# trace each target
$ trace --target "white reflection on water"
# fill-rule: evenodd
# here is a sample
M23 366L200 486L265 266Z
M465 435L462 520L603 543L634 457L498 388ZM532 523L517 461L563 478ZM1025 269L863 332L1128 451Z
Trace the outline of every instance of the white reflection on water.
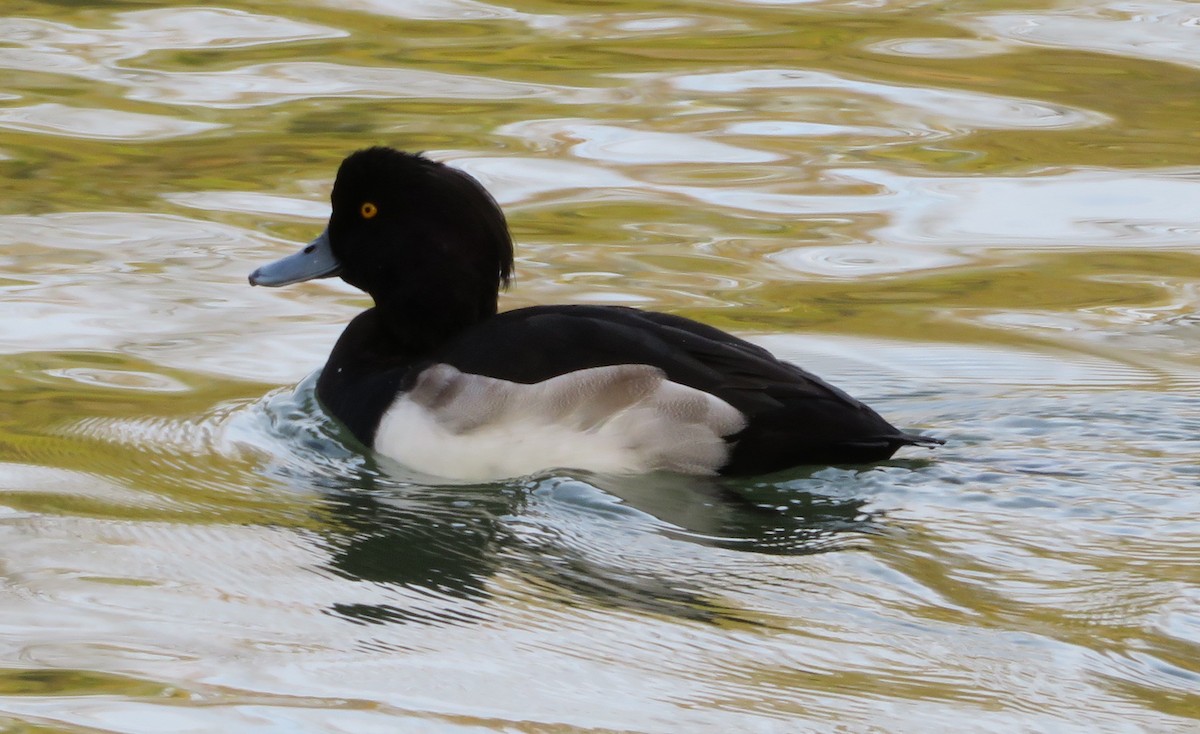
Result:
M851 244L831 246L816 246L789 248L768 257L792 270L818 276L848 278L897 274L952 267L968 263L971 259L947 252L930 249L902 248L890 244Z
M225 127L221 124L177 119L172 117L95 108L71 107L55 103L45 103L32 106L0 108L0 128L73 137L112 140L156 140L182 136Z
M505 157L501 158L471 156L452 158L453 164L480 179L501 205L554 198L546 195L557 193L587 191L593 198L597 191L605 189L644 188L643 184L633 178L600 165L548 158Z
M493 78L398 67L368 67L319 62L281 62L243 67L221 72L147 72L127 96L132 99L169 104L199 105L217 108L241 108L279 104L293 100L326 97L354 98L506 100L516 98L536 98L557 103L598 103L615 96L605 91L517 82Z
M95 368L78 367L50 369L44 372L51 377L68 379L85 385L135 391L164 393L189 391L191 387L178 380L165 375L131 370L118 370Z
M314 220L323 220L328 219L331 209L327 201L316 201L259 192L235 191L202 191L200 192L180 192L163 194L164 199L174 204L202 210L256 214L265 217L283 217Z
M321 363L342 323L356 311L353 307L316 315L300 289L289 294L249 288L245 277L255 263L295 248L296 244L233 226L170 215L108 212L84 212L33 216L0 216L0 262L23 277L6 289L21 292L21 298L0 299L0 318L6 325L0 336L0 352L76 350L118 351L176 367L269 382L294 382ZM222 323L236 323L244 338L229 342ZM269 338L274 359L263 361L261 339ZM330 282L316 287L349 291ZM274 315L272 320L263 319L264 310Z
M665 16L658 13L626 12L616 9L595 13L537 13L470 0L408 0L401 2L390 0L320 0L324 4L343 10L350 9L385 17L445 22L477 22L483 20L517 21L533 29L551 32L560 37L589 38L623 38L662 34L684 35L716 30L745 30L745 25L725 18L695 14Z
M141 101L220 108L244 108L320 97L493 99L539 98L558 103L597 103L615 97L604 90L527 83L401 67L369 67L311 61L269 63L216 72L181 72L132 67L121 64L157 50L231 48L345 36L346 31L273 17L223 9L161 9L117 14L116 29L83 29L59 23L23 18L7 18L5 40L17 46L0 48L0 68L70 74L128 88L125 97Z
M1017 386L1050 385L1087 387L1144 385L1158 382L1163 376L1145 367L1102 357L1057 350L1033 351L976 345L919 343L845 337L816 337L797 335L757 336L756 341L782 357L803 365L819 374L836 375L844 382L875 382L889 393L903 394L915 387L910 381L921 383L936 374L936 384L1005 385Z
M887 214L888 223L876 232L890 246L928 246L939 244L959 254L982 248L1009 248L1021 250L1049 247L1140 247L1193 248L1200 229L1200 212L1184 202L1200 200L1200 170L1122 171L1084 169L1049 172L1023 177L980 177L910 176L878 168L836 170L828 172L844 181L861 181L878 187L875 193L864 195L796 195L749 189L724 190L695 187L666 187L671 191L717 205L730 206L773 215L796 216L861 213Z
M527 121L504 126L498 129L497 133L541 141L554 140L568 144L568 151L577 158L623 164L724 163L757 163L781 160L781 155L736 146L695 135L663 132L612 125L604 125L581 119Z
M524 19L531 18L528 14L515 9L473 0L406 0L399 2L392 0L318 0L319 4L327 5L342 10L353 10L377 15L418 20L447 21L475 21L483 19Z
M1001 42L976 39L958 38L904 38L883 41L869 45L869 49L877 53L922 58L939 58L943 59L974 58L1005 53L1009 51L1009 45Z
M979 32L1000 37L1007 42L1074 50L1084 49L1101 53L1200 67L1200 9L1195 2L1172 0L1080 2L1075 0L1035 14L1015 12L980 15L961 19L957 22Z
M727 124L723 131L727 134L793 138L797 137L854 136L858 138L906 138L912 135L911 131L892 127L821 123L798 120L758 119Z
M141 56L152 50L177 49L233 48L291 41L341 37L347 35L345 31L269 15L262 15L224 8L161 8L141 11L119 12L112 15L112 28L81 28L62 23L30 18L4 18L5 42L26 48L24 52L17 48L0 48L0 60L65 58L108 65L115 61ZM43 69L37 65L18 68Z
M63 468L6 461L0 465L0 491L9 496L17 496L24 492L72 497L83 497L126 508L165 508L170 506L170 500L154 492L134 490L118 479L111 480L92 472L74 471ZM5 506L0 506L0 525L21 513Z
M29 71L73 74L97 81L135 87L144 72L124 67L119 63L158 50L250 47L258 45L345 36L345 31L291 20L276 16L258 15L230 9L162 8L114 14L112 28L80 28L61 23L29 18L3 18L5 43L13 45L0 48L0 68Z
M1200 209L1183 206L1184 202L1200 200L1200 169L1123 171L1080 169L1022 177L908 177L873 168L839 172L847 176L880 185L897 198L890 210L890 223L878 232L883 239L900 244L937 242L957 243L964 249L979 247L1011 247L1021 249L1056 247L1194 247L1200 231Z
M679 75L667 79L669 85L682 92L709 94L733 94L764 90L789 90L791 94L839 92L839 96L861 95L877 99L874 109L887 116L889 124L909 129L915 127L935 130L966 126L972 129L1028 129L1073 128L1103 124L1109 119L1101 113L1043 101L1000 96L973 91L907 86L862 80L825 72L800 69L763 68L742 71ZM911 120L902 115L901 110L921 113L921 119ZM892 104L892 109L879 106L878 100ZM815 113L820 114L820 105L816 105Z

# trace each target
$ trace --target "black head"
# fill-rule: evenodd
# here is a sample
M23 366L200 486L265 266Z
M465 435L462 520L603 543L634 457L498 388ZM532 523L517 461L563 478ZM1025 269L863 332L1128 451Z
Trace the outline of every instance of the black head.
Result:
M417 155L376 146L353 153L341 163L331 196L332 212L326 231L298 253L258 269L249 277L252 284L275 286L335 275L372 295L387 327L404 341L425 343L442 340L497 312L497 292L510 281L513 259L512 244L504 214L482 186L466 173Z
M381 146L353 152L340 166L331 196L332 212L327 232L333 254L342 265L340 275L345 281L369 293L379 306L388 307L408 303L421 310L448 309L459 319L471 324L496 312L498 290L509 283L513 259L512 244L505 218L497 203L477 181L464 172L417 155Z

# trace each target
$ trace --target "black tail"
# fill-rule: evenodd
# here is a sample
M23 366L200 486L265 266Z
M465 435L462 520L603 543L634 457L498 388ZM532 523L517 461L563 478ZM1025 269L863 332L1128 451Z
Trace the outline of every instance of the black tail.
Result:
M929 436L906 433L900 433L894 436L889 436L888 439L893 445L893 451L901 447L912 445L922 446L930 448L937 446L944 445L946 441L940 438Z

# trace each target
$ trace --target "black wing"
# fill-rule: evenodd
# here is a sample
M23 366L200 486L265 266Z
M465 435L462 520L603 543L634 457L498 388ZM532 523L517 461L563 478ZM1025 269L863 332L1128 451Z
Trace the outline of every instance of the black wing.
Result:
M747 428L729 439L736 444L724 474L762 473L802 464L861 463L887 459L899 446L938 441L898 431L870 408L812 374L778 359L766 350L713 327L678 316L612 306L544 306L507 311L471 328L430 355L433 361L449 363L461 371L524 383L540 382L575 370L620 364L648 364L663 370L671 381L715 394L746 415Z

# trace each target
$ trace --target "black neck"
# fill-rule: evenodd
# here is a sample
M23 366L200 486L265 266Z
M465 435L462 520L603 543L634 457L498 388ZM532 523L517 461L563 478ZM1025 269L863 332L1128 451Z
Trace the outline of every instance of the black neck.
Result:
M493 293L489 299L473 300L460 297L448 288L414 288L401 293L390 292L376 298L376 307L370 311L374 313L379 327L386 335L380 342L368 347L396 353L403 352L418 354L428 352L479 322L496 314L496 297Z
M377 307L365 311L353 319L340 336L323 369L317 384L317 395L324 407L349 428L357 438L367 446L371 445L380 419L390 405L390 401L378 399L380 395L395 395L409 378L411 370L431 348L423 335L415 340L388 313Z

